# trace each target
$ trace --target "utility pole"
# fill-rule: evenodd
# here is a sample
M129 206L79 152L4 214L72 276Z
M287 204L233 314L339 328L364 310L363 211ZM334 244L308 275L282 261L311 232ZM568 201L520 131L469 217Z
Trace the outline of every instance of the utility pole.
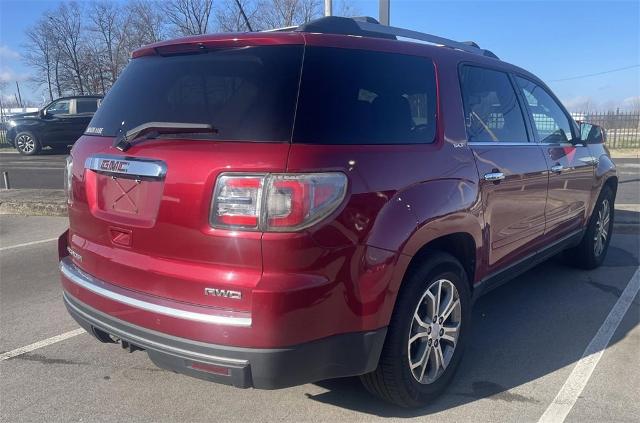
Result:
M390 1L392 0L379 0L379 20L380 24L389 26L390 24Z
M253 32L253 30L242 6L239 0L235 0L236 4L239 9L242 16L244 20L245 24L250 32Z
M332 0L325 0L324 3L324 15L327 16L331 16L333 15L332 4Z
M19 102L19 106L22 108L23 106L21 96L20 90L19 86L18 81L14 81L16 82L17 92Z

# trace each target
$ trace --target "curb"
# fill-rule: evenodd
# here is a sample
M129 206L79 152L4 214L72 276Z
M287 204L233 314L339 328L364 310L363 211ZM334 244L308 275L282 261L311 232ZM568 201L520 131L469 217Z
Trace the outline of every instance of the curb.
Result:
M67 216L67 205L44 203L31 203L7 201L0 203L0 215L12 215L35 216Z
M34 190L20 189L18 190L6 190L0 191L0 215L7 214L29 216L67 216L67 206L65 196L63 190Z

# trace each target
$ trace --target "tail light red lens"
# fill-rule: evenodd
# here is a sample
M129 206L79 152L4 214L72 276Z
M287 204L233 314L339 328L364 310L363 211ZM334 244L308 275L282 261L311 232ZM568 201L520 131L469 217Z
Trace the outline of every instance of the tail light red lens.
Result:
M224 174L219 177L215 188L211 214L211 224L215 227L234 229L273 231L296 231L310 226L324 218L338 208L346 196L347 178L343 173L333 172L329 173L248 175L238 174Z

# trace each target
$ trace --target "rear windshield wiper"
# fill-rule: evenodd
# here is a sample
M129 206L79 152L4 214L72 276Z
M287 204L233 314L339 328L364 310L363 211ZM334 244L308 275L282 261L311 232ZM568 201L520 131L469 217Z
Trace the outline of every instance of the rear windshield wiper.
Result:
M144 139L154 138L161 134L205 133L218 133L218 130L209 124L193 123L167 122L146 122L124 133L121 132L116 138L113 144L114 147L122 151L126 151L133 145L136 140L140 139L144 135L148 136Z

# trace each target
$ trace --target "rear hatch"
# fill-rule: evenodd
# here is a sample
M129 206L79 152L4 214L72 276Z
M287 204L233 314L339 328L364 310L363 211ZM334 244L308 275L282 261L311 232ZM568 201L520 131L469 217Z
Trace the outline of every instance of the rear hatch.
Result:
M251 290L259 280L262 270L260 232L214 229L210 223L210 209L216 181L220 174L231 169L235 172L276 173L285 171L293 124L303 51L301 35L289 34L271 42L255 37L244 40L231 39L205 42L191 40L144 49L128 66L105 98L83 137L76 143L72 152L73 172L70 212L70 246L83 257L75 263L89 274L118 286L156 296L199 305L230 307L229 298L205 294L205 288L242 291L242 299L233 301L233 309L248 310L251 306ZM205 124L213 126L213 131L201 133L153 129L134 139L121 151L113 146L131 129L151 122L159 122L170 128L172 124Z

